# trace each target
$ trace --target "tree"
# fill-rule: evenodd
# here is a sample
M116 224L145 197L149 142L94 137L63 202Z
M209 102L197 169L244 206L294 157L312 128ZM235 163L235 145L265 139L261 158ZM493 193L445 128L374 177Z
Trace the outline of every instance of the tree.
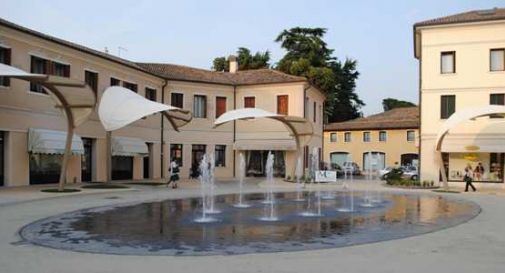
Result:
M334 50L327 47L326 43L323 39L326 29L322 28L306 28L296 27L281 32L275 41L281 43L281 47L287 51L283 58L277 63L276 69L292 75L307 77L309 81L325 93L327 97L325 104L325 114L329 122L338 122L356 118L362 116L360 108L365 105L364 103L355 92L356 83L359 73L356 69L357 64L356 60L346 59L343 63L333 56Z
M238 70L248 70L255 69L270 68L270 53L268 50L264 52L256 52L253 56L249 48L241 47L236 51L238 64L239 65ZM216 57L213 61L213 65L212 69L216 71L220 71L229 72L229 63L225 57Z
M412 107L417 105L411 102L399 100L392 98L386 98L385 100L384 98L382 103L384 111L388 111L393 109L395 108L408 107Z

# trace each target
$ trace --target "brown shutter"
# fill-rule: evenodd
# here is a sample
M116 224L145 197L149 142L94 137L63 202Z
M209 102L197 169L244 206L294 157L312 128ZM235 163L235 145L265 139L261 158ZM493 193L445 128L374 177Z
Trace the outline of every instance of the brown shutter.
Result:
M64 77L68 77L69 79L70 75L70 65L65 65L64 68Z
M244 108L255 108L255 97L245 97L244 100Z
M218 118L218 117L226 112L226 97L216 97L216 118Z
M5 50L5 64L10 65L11 63L11 50L12 49L8 48L3 49ZM3 84L6 86L10 86L10 78L8 77L4 77L3 80Z
M279 95L281 96L277 96L277 113L280 114L284 115L288 115L288 95Z

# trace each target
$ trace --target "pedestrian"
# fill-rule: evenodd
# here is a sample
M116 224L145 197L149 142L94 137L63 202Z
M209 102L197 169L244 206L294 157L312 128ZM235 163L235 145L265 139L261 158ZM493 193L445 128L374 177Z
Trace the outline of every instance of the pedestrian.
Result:
M465 168L465 172L464 177L463 179L465 183L466 181L465 192L468 192L468 188L471 187L475 193L476 189L473 185L472 182L473 181L472 174L472 169L470 165L469 165Z
M477 166L476 166L474 171L474 175L477 181L481 181L485 170L481 162L479 162Z
M167 184L167 188L169 184L173 182L172 187L174 189L178 187L179 173L179 167L176 161L174 159L170 164L170 169L169 167L170 172L170 176L169 181Z

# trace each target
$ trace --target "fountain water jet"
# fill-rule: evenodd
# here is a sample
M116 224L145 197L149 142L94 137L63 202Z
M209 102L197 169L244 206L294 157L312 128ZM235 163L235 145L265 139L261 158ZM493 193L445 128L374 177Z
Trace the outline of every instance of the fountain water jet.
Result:
M209 214L217 214L221 213L221 211L216 209L215 206L215 175L214 177L215 169L215 160L214 155L212 152L208 158L208 181L209 179L208 188L209 192L208 197L208 204L206 213Z
M346 203L344 207L337 208L337 211L342 212L353 212L355 211L354 206L354 195L353 191L352 186L348 186L346 182L347 182L349 178L351 184L353 183L353 173L352 166L344 166L344 178L343 187L346 193L349 197L344 199L345 203ZM347 162L352 162L352 157L349 153L347 156ZM349 207L347 204L347 199L349 199ZM349 173L349 177L348 176Z
M362 207L371 208L371 207L375 207L375 205L372 201L371 190L370 192L369 185L366 186L363 202L359 205ZM367 176L367 180L368 180L366 184L370 184L372 183L373 175L372 153L370 150L368 153L368 159L366 163L367 163L365 167L366 167L368 171Z
M317 198L316 212L312 211L311 206L311 201L310 194L311 196L310 190L307 199L307 206L306 211L303 212L299 214L300 216L309 217L318 217L323 216L322 212L321 211L321 194L320 187L318 184L315 194ZM311 173L313 185L315 182L315 174L319 169L319 158L318 149L315 147L313 150L311 157Z
M207 215L208 211L207 205L208 207L209 191L209 187L211 183L209 163L207 159L207 155L204 155L201 161L199 166L200 174L199 178L201 185L202 208L202 213L201 217L195 219L194 222L201 223L210 223L215 222L218 220L215 218Z
M304 201L302 188L303 186L301 183L301 178L303 175L303 171L302 158L298 156L296 168L295 170L296 182L297 196L295 200L293 201Z
M243 188L245 173L245 161L243 153L240 153L239 158L239 199L238 203L234 204L233 206L237 208L247 208L251 206L243 201Z
M269 151L268 155L265 168L267 183L267 199L268 203L265 203L269 206L265 207L265 214L264 216L259 218L259 220L264 221L278 221L279 219L276 215L274 207L275 199L274 193L273 190L273 184L274 182L273 177L273 173L274 155L270 152Z

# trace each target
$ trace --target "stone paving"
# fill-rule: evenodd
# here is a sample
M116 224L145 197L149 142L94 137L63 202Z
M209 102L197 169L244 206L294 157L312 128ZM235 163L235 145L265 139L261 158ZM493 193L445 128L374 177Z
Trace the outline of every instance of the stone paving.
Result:
M148 200L157 200L197 196L199 192L198 181L182 181L178 189L173 189L162 186L144 186L132 185L130 189L116 190L84 190L78 193L64 194L39 192L48 186L24 187L0 190L0 273L19 272L192 272L384 272L505 272L505 195L503 189L484 189L476 193L446 194L452 197L473 201L481 206L482 212L473 220L455 227L423 235L396 240L341 248L309 251L229 256L192 257L128 256L81 253L46 248L23 243L17 233L21 227L36 220L62 213L85 208ZM386 191L405 191L401 189L384 187L377 181L372 182L364 180L354 182L352 187L358 190L369 189L378 189ZM238 192L237 183L230 181L220 181L218 187L217 194ZM246 182L246 192L262 191L263 181L256 179L251 179ZM294 184L276 180L276 188L280 191L294 190ZM342 189L342 185L321 185L325 188ZM442 194L424 190L414 190L431 194Z

